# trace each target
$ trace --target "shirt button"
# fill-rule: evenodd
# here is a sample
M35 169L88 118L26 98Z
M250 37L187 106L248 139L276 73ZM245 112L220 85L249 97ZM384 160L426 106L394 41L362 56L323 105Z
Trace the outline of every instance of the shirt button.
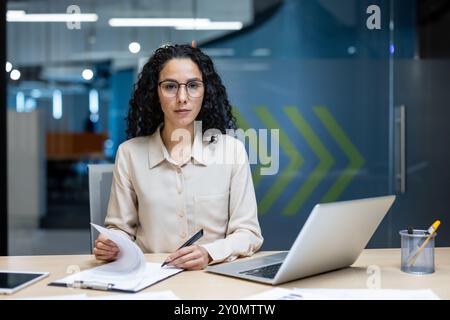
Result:
M184 213L181 211L179 211L178 214L179 217L183 218L184 217Z
M176 170L179 175L181 172L181 168L178 167Z
M180 238L186 238L187 234L184 232L182 232L180 236L182 237Z

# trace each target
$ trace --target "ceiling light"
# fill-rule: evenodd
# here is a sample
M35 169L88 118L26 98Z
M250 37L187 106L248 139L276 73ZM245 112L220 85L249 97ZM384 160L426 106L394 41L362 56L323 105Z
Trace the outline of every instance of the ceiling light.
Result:
M82 76L84 80L91 80L93 77L93 71L89 69L84 69L82 72Z
M191 24L191 25L180 26L176 26L174 27L178 30L238 30L242 29L243 25L242 22L236 21L229 21L225 22L217 21L210 21L204 22L200 21L196 21L196 22Z
M61 119L62 117L63 110L62 109L62 94L60 90L57 90L53 91L53 96L52 100L53 102L52 111L52 115L54 119Z
M89 107L90 113L95 114L99 112L99 97L98 90L94 89L91 89L89 92Z
M19 112L24 112L25 110L25 97L23 92L19 91L16 95L16 111Z
M196 23L206 23L210 21L209 19L180 18L111 18L108 22L110 26L115 27L176 27L191 26Z
M23 10L8 10L7 13L7 19L10 18L21 16L25 15L27 13Z
M13 69L15 70L12 70L10 74L10 78L13 80L17 80L20 79L21 74L19 70Z
M11 14L9 10L7 13L7 21L10 22L96 22L98 19L98 15L90 13L80 14L56 14L52 13L38 14L30 14L14 12Z
M139 43L137 42L131 42L129 45L129 51L134 54L138 53L140 51L141 47Z

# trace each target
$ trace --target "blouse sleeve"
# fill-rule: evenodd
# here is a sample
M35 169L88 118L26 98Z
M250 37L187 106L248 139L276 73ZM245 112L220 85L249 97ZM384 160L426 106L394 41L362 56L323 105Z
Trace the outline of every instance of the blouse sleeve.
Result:
M108 228L116 229L123 232L126 235L132 240L135 240L135 238L138 222L137 197L131 181L128 163L129 163L129 154L124 150L123 145L120 145L117 152L113 174L113 177L109 202L107 211L107 215L105 219L105 226Z
M232 261L240 256L250 256L256 252L262 245L263 239L257 215L257 204L248 157L244 145L238 140L236 140L236 160L233 164L230 188L229 213L229 219L228 228L224 239L217 240L211 243L202 245L208 252L212 259L212 263L216 263L224 261Z

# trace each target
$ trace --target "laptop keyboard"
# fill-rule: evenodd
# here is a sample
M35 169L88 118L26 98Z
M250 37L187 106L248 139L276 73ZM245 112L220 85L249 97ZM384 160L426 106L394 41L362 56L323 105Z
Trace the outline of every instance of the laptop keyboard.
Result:
M253 269L240 272L239 273L258 277L269 278L269 279L274 278L276 274L281 266L282 263L277 263L279 264L275 264Z

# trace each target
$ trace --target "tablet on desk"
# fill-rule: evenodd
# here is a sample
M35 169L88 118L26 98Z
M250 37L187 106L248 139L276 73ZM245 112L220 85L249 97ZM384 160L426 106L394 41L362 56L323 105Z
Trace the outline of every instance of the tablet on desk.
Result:
M6 271L0 270L0 294L11 294L48 276L50 274L47 272L36 272L14 271Z

